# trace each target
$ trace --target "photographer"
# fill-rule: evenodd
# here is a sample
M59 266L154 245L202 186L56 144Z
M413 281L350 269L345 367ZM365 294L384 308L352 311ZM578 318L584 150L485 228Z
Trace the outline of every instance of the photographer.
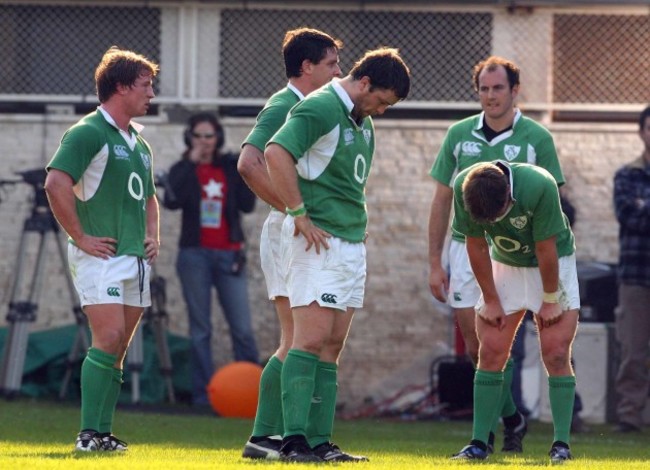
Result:
M192 361L192 403L199 406L208 404L206 388L214 372L211 342L212 331L211 316L211 301L212 287L216 288L219 302L229 325L235 361L259 362L258 351L252 328L245 267L244 236L240 219L241 213L249 213L254 209L255 197L237 171L237 155L221 152L224 142L223 128L215 116L208 113L200 113L190 117L184 137L187 148L179 161L171 167L165 187L164 206L173 210L182 209L182 225L176 266L189 314Z

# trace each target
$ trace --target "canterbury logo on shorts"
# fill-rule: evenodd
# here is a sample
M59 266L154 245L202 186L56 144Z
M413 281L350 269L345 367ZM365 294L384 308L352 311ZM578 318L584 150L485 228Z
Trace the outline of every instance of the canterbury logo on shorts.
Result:
M324 293L326 294L322 294L321 299L322 301L327 303L336 304L336 295L332 294L330 294Z
M118 287L110 287L108 288L107 289L107 294L110 296L115 297L119 297L120 295L120 291Z

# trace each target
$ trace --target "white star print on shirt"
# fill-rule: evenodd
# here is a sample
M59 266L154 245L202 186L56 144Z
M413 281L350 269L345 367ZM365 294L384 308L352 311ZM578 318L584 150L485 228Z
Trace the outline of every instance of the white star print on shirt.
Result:
M208 199L219 198L223 198L223 193L222 191L223 187L223 183L217 183L214 179L210 179L207 185L204 185L203 188L206 194Z

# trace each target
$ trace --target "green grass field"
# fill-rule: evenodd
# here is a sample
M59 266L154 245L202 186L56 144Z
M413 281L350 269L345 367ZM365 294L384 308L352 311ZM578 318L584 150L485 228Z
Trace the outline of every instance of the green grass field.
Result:
M107 453L79 454L71 451L78 430L79 414L78 406L22 399L11 401L0 400L0 469L154 469L263 469L273 470L287 468L288 464L273 462L252 462L241 459L242 447L252 427L252 421L176 413L140 412L118 409L114 432L130 444L129 451L123 454ZM550 467L547 454L551 439L551 428L548 424L532 422L524 443L525 453L519 456L510 456L497 452L486 462L474 464L451 462L448 457L467 443L471 432L471 422L362 420L354 421L336 421L334 440L350 452L367 455L371 462L356 464L325 464L316 466L353 466L363 468L396 470L494 468L529 469ZM598 470L629 469L650 469L650 447L647 433L621 436L610 432L610 425L592 426L591 432L573 436L572 446L574 459L563 466L570 469ZM290 468L315 467L307 464L291 464Z

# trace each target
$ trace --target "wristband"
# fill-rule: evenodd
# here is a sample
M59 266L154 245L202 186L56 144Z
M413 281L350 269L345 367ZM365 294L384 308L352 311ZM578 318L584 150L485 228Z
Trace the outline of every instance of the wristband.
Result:
M306 215L307 212L303 202L301 204L292 209L287 207L286 209L286 213L294 218Z
M556 292L549 293L545 292L543 294L543 302L547 303L551 303L555 304L559 303L559 298L557 290Z

